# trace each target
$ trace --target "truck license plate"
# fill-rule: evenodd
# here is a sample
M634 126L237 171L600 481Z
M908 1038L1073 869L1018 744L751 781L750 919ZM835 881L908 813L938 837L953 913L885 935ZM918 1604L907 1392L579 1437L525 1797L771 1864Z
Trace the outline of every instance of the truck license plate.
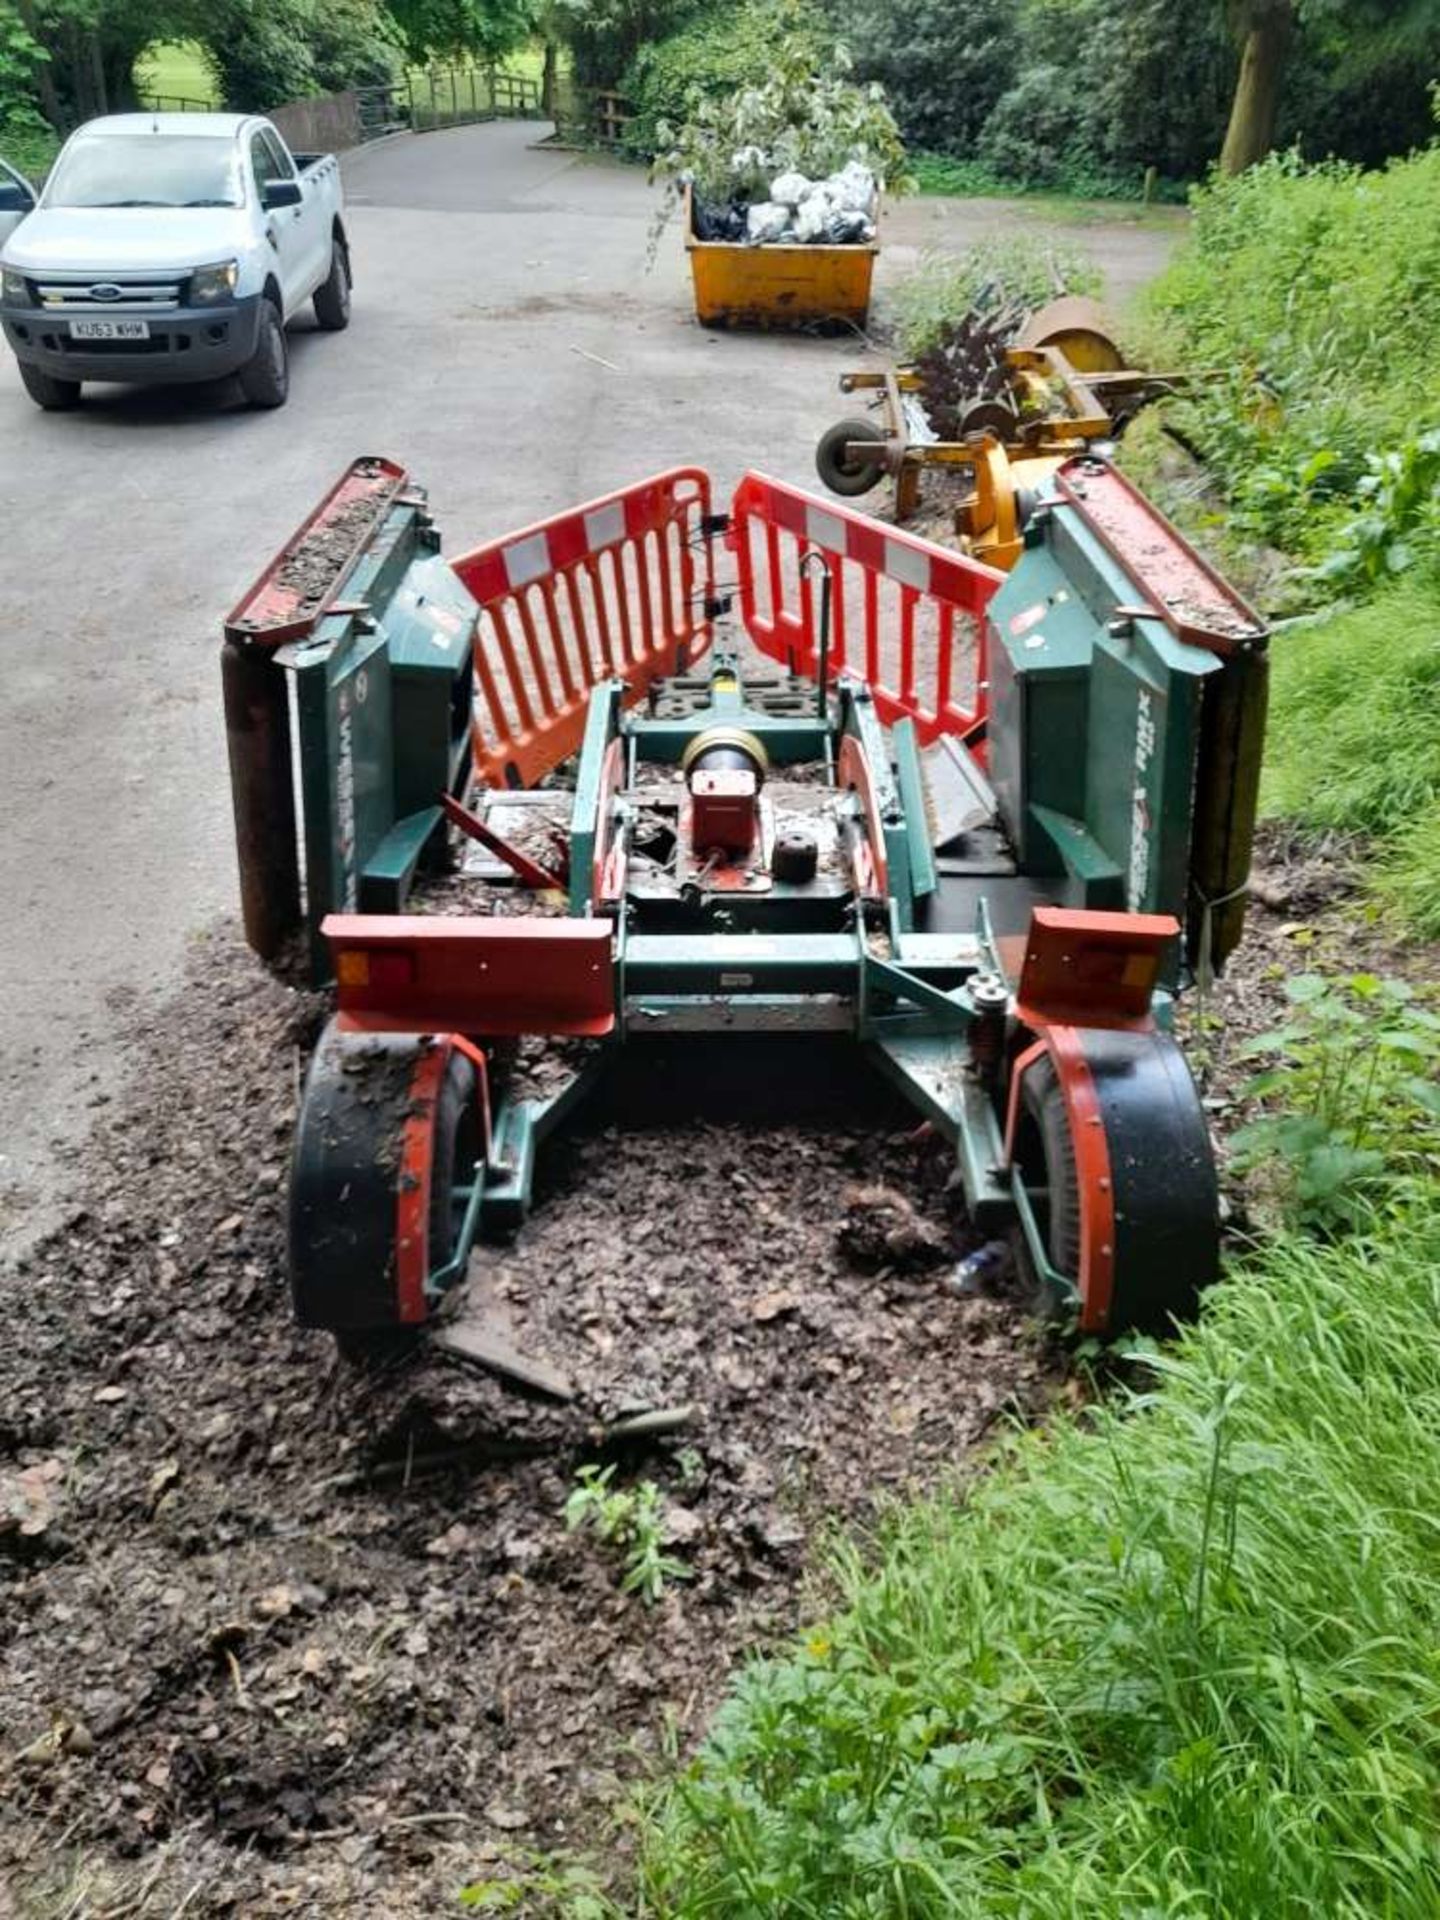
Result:
M151 337L148 322L141 320L117 319L113 320L73 320L68 324L71 339L98 340L142 340Z

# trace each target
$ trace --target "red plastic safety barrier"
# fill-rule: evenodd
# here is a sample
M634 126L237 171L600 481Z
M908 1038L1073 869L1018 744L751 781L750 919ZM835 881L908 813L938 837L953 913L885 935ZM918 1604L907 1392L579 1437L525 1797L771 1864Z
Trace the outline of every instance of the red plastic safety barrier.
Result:
M922 745L942 734L965 734L986 715L985 609L1004 576L990 567L863 515L753 473L744 478L734 498L729 539L738 561L741 608L746 630L761 652L797 673L819 676L821 585L827 571L832 584L827 673L848 672L868 682L883 722L912 717Z
M475 644L476 695L473 728L477 776L490 784L530 785L576 750L582 737L589 693L602 680L618 677L628 682L627 701L640 698L653 679L685 669L709 644L713 570L704 524L711 511L709 477L696 469L677 469L547 520L455 559L452 568L482 608Z

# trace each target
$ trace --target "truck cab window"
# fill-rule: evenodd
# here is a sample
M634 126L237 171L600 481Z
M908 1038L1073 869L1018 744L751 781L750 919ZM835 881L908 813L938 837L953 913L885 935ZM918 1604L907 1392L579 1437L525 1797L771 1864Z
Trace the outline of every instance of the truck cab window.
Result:
M284 173L278 168L274 152L262 133L257 133L252 136L250 144L251 161L258 195L263 199L266 188L273 182L285 177Z
M293 180L296 176L294 167L287 154L278 141L266 130L257 136L269 154L273 170L270 177L279 180Z

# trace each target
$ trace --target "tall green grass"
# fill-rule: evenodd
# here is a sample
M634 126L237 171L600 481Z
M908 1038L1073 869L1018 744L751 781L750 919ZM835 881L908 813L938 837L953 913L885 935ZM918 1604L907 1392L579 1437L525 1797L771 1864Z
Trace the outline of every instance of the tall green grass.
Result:
M1330 536L1326 503L1344 504L1364 475L1366 453L1399 445L1440 411L1440 145L1371 173L1337 163L1308 168L1292 155L1278 155L1232 179L1217 179L1194 197L1192 238L1150 290L1147 305L1158 354L1223 374L1192 404L1192 429L1236 511L1255 536L1290 550L1311 551Z
M1392 1233L1334 1248L1286 1241L1215 1294L1199 1327L1143 1368L1144 1384L1075 1421L1016 1442L1008 1460L972 1488L894 1513L873 1553L839 1552L843 1605L828 1628L744 1675L698 1758L653 1811L642 1854L643 1913L681 1917L997 1916L1089 1920L1432 1920L1440 1906L1440 1358L1440 1223L1433 1212Z
M1418 579L1391 586L1371 601L1283 631L1272 641L1272 693L1262 794L1264 810L1314 828L1392 835L1422 824L1440 805L1440 596L1428 581Z

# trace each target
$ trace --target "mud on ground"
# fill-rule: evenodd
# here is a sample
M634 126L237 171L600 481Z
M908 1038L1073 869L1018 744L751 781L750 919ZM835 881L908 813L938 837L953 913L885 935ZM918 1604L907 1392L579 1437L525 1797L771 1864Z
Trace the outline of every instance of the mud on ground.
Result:
M1056 1353L1006 1300L955 1300L942 1281L972 1240L949 1183L947 1157L877 1085L837 1066L808 1085L792 1057L651 1055L548 1151L538 1211L514 1242L482 1256L483 1291L523 1347L569 1372L580 1392L570 1408L527 1399L434 1354L375 1378L342 1366L327 1339L292 1328L282 1273L283 1188L300 1079L325 1003L270 980L225 930L198 946L186 992L137 1039L129 1099L88 1145L88 1203L11 1278L10 1332L0 1357L0 1875L21 1914L425 1914L448 1911L465 1881L557 1845L608 1849L616 1794L669 1742L695 1738L742 1654L785 1636L822 1597L814 1570L830 1523L864 1529L882 1499L962 1467L1000 1420L1038 1417L1061 1383ZM1244 1116L1242 1039L1277 1024L1286 976L1309 966L1433 975L1433 955L1392 946L1353 902L1354 848L1264 835L1250 933L1221 990L1182 1022L1217 1132ZM664 1489L666 1549L690 1569L653 1610L620 1593L614 1557L562 1519L577 1467L603 1459ZM639 1409L689 1404L694 1423L642 1448L602 1450L599 1429Z
M947 1156L875 1082L841 1072L795 1113L793 1060L743 1069L697 1119L692 1056L656 1062L549 1149L540 1209L512 1245L484 1255L484 1286L520 1345L568 1371L580 1389L571 1408L532 1402L435 1354L373 1378L340 1364L328 1337L292 1327L281 1262L287 1157L304 1063L325 1007L267 977L228 931L198 946L186 991L138 1037L128 1098L86 1149L88 1200L11 1278L11 1332L0 1354L0 1870L22 1914L174 1913L431 1915L450 1908L463 1882L525 1849L604 1840L618 1782L644 1769L664 1739L695 1736L742 1654L792 1630L827 1526L865 1527L880 1500L953 1469L1002 1418L1038 1416L1056 1380L1056 1364L1012 1303L952 1298L940 1278L974 1242L949 1185ZM562 1519L577 1467L610 1456L622 1483L649 1476L664 1490L667 1550L690 1569L653 1609L619 1592L615 1557ZM694 1422L668 1439L604 1456L596 1429L639 1409L690 1403Z

